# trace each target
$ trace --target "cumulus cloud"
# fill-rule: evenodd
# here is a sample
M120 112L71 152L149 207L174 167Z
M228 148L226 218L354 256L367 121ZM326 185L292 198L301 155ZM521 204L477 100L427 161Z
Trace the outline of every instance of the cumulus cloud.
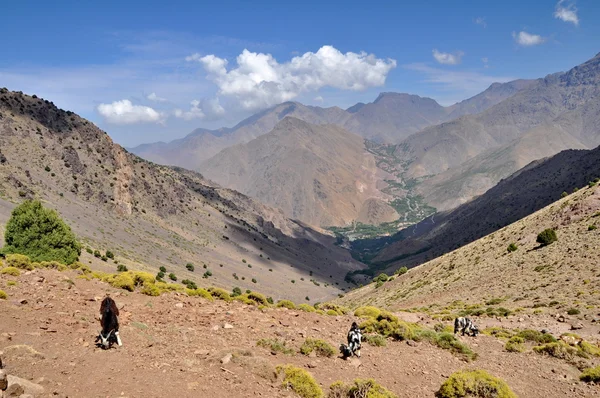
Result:
M513 32L512 35L514 39L515 39L516 43L522 46L532 46L542 44L545 40L545 38L539 35L531 34L524 31L517 32L519 33Z
M554 17L561 20L565 22L573 23L574 25L578 26L579 20L577 13L577 9L574 4L574 2L563 0L561 0L557 3L554 14Z
M167 99L160 97L157 94L153 92L146 96L148 100L156 102L167 102Z
M162 117L159 112L150 107L138 105L133 105L131 101L125 99L120 101L116 101L109 104L102 103L97 108L98 113L109 123L116 124L158 123L162 122Z
M447 53L441 52L436 49L433 49L432 52L434 58L437 62L441 64L454 65L460 64L462 56L465 54L461 51L453 53Z
M207 119L214 120L225 114L224 108L220 104L218 98L205 100L202 101L196 100L191 101L189 111L184 111L180 109L176 109L174 112L175 117L189 121L195 119Z
M487 26L487 22L486 24L485 18L481 17L479 17L474 20L475 24L481 25L484 28L488 27Z
M323 101L324 103L324 99L323 97L319 95L319 96L316 97L315 96L314 101L322 103Z
M290 100L303 93L317 91L324 87L358 91L383 85L389 72L396 67L396 61L392 59L381 59L372 54L348 52L344 54L332 46L323 46L316 53L310 52L294 57L289 62L279 63L271 54L257 53L245 50L236 58L236 65L228 69L228 60L212 55L191 54L186 60L200 63L207 73L207 77L217 85L219 95L235 98L244 109L251 110L259 109Z

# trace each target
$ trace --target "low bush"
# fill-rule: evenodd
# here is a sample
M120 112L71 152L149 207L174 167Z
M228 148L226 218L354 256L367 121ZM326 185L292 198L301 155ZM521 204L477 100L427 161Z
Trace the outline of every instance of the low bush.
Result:
M399 268L397 272L395 273L398 275L402 275L407 273L408 272L408 268L406 266L402 266L404 267Z
M483 370L466 370L453 373L442 385L435 395L438 398L461 398L465 397L482 398L517 398L517 396L503 380L493 376Z
M533 342L539 344L545 344L554 342L558 341L550 334L546 333L542 333L536 330L527 329L517 332L516 336L521 338L529 342Z
M29 257L25 255L19 254L6 254L6 266L13 267L25 270L33 270L34 267Z
M334 315L334 316L347 314L349 311L349 309L339 305L331 303L325 303L318 306L318 309L325 311L328 315ZM317 304L315 304L315 308L317 308Z
M226 301L231 301L232 299L229 293L223 289L214 287L211 287L206 290L211 294L211 296L214 298Z
M297 309L306 312L314 312L317 310L312 306L308 304L304 303L299 305L298 305Z
M276 370L278 374L283 374L283 379L282 386L283 388L292 390L302 398L323 398L324 396L322 389L310 373L303 369L295 367L291 365L286 365L284 366L278 366Z
M170 273L168 276L170 280L175 281L177 281L177 277L174 273Z
M533 351L537 353L551 356L560 359L571 361L577 357L585 356L585 354L580 352L577 348L572 347L561 341L546 344L539 346L533 347Z
M276 307L280 308L295 309L296 309L296 306L292 301L288 300L281 300L277 303Z
M190 296L198 296L206 299L210 301L213 301L213 297L210 292L206 290L201 288L196 288L198 289L186 289L186 293Z
M580 380L590 383L595 383L600 384L600 366L597 366L597 367L585 369L580 376Z
M294 350L286 346L286 341L281 341L277 339L262 339L257 342L257 346L263 347L268 349L272 352L280 352L287 355L294 355Z
M242 291L241 288L237 287L234 287L232 290L231 297L236 297L242 295Z
M365 334L367 335L363 335L363 337L364 341L370 345L379 347L386 346L387 344L386 338L380 335L375 335Z
M154 284L148 284L144 285L140 293L150 296L159 296L161 293L161 289Z
M331 357L337 353L336 349L331 345L324 340L308 338L303 344L300 349L300 352L304 355L310 355L314 350L318 356Z
M364 307L360 307L355 310L354 315L358 317L369 318L376 318L381 314L381 310L379 308L372 306L362 306Z
M570 315L578 315L580 314L580 310L576 308L570 308L569 310L568 308L567 314Z
M518 250L518 246L514 243L510 243L507 249L507 250L510 254L510 252L514 252Z
M333 383L330 387L328 398L397 398L397 395L388 390L372 379L355 379L352 384L348 385L340 381Z
M517 336L513 336L515 337L510 338L508 342L505 345L505 350L509 352L523 352L527 349L526 348L524 344L526 340L521 337Z
M193 272L194 272L195 268L193 264L191 263L187 263L186 266L185 266L188 271Z
M8 295L2 290L0 290L0 299L2 300L6 300L8 297Z
M557 241L557 235L555 230L550 228L548 228L538 234L536 241L542 246L546 246L556 241Z
M256 292L250 292L247 297L251 300L260 305L268 306L269 304L267 297L260 293Z
M0 274L4 274L17 277L20 276L20 271L18 268L10 266L11 267L7 267L0 270Z

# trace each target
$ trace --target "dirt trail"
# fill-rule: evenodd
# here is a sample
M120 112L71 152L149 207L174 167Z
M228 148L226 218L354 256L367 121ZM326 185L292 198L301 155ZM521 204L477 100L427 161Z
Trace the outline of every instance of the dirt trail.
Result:
M321 338L336 346L344 341L347 328L355 318L350 316L334 317L283 309L260 309L236 302L209 301L175 294L152 297L116 290L101 282L78 279L75 273L37 270L16 278L0 275L0 288L9 294L8 300L0 300L0 348L7 373L30 380L43 386L46 392L40 396L73 397L290 397L295 393L281 390L281 382L272 377L275 365L290 363L308 369L327 392L329 385L338 380L349 382L356 378L373 378L401 397L431 397L448 375L462 368L480 368L504 379L520 397L591 397L600 395L599 388L579 382L577 369L561 361L531 353L514 354L503 351L503 342L488 336L464 339L480 356L475 362L465 363L448 352L424 343L409 344L389 341L386 347L364 346L361 360L345 361L339 358L311 358L297 353L293 355L275 354L255 345L260 338L279 338L297 351L306 337ZM94 339L100 329L97 317L101 298L109 292L121 309L121 335L124 345L107 351L95 348ZM416 314L403 314L411 321L427 322ZM222 363L227 354L234 354L230 362ZM8 286L8 280L17 280L17 286Z

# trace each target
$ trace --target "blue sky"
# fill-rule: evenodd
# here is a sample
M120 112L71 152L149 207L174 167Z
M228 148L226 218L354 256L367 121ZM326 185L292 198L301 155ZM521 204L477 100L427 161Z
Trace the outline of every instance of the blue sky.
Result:
M172 0L168 2L140 1L119 2L23 1L1 6L0 35L4 38L0 60L0 86L42 96L95 122L120 143L127 146L182 137L198 127L213 128L229 126L263 108L288 99L314 105L348 107L356 102L370 102L382 91L407 92L431 97L446 106L482 91L493 82L521 78L535 78L570 68L600 53L600 3L596 0L556 1L461 1L395 2L304 1L208 2Z

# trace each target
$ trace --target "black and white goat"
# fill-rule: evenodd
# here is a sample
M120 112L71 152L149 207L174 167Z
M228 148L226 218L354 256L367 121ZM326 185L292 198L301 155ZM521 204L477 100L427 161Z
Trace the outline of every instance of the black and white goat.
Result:
M96 339L96 343L104 349L108 349L111 348L112 344L117 343L120 347L122 344L119 335L119 325L118 321L119 311L114 300L109 297L107 297L102 301L100 310L101 318L101 323L102 329L99 335Z
M454 335L460 331L462 336L466 334L475 338L479 332L478 327L468 318L463 317L459 317L454 320Z
M346 359L351 356L355 355L360 358L360 353L362 337L362 334L356 322L353 322L347 336L347 345L343 344L339 347L344 359Z

